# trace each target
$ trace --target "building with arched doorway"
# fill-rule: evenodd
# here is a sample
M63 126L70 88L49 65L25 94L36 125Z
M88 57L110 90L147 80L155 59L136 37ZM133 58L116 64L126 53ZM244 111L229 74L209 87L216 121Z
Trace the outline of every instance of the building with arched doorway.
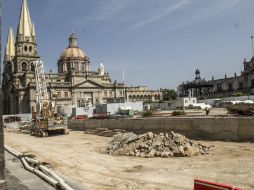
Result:
M254 95L254 57L253 57L249 60L251 61L246 61L246 59L244 59L243 66L244 66L243 71L241 71L239 76L238 77L236 73L231 77L229 77L225 74L224 78L216 79L215 80L213 76L211 80L206 80L205 78L201 79L200 71L197 69L195 73L196 76L194 81L187 81L178 86L178 95L181 97L189 96L189 95L197 97L200 99L207 98L218 98L231 96L248 95Z

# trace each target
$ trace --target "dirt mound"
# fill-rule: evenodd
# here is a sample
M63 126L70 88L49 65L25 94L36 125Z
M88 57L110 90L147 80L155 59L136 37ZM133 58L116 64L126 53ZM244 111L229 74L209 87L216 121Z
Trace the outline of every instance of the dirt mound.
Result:
M161 133L158 135L154 134L151 132L146 133L141 135L137 135L133 133L118 134L113 137L112 141L109 142L107 149L107 153L112 154L133 156L146 158L153 157L166 157L164 158L173 157L183 157L199 155L207 154L211 147L208 147L201 144L195 144L190 140L183 135L171 131L170 135L169 133Z

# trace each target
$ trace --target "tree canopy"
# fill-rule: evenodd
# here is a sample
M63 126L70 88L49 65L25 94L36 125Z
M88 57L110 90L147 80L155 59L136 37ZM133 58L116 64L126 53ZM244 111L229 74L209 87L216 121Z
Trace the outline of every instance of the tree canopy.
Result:
M177 98L177 92L173 89L161 89L163 97L164 102L165 101L174 100Z

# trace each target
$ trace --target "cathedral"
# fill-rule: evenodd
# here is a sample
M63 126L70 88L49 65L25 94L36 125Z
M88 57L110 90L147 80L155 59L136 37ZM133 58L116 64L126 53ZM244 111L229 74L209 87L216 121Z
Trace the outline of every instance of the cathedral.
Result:
M83 50L79 48L77 35L73 33L69 36L68 45L63 51L57 61L58 72L54 73L51 71L45 75L48 86L48 90L50 98L53 91L58 93L57 102L56 100L57 106L72 106L83 107L88 100L93 104L128 100L131 101L159 101L162 97L162 93L159 91L154 91L150 90L146 87L129 87L124 84L116 81L112 82L108 73L105 71L104 66L101 62L97 71L90 71L90 59ZM19 21L15 38L12 28L9 28L7 41L4 58L3 75L2 87L4 96L4 114L32 113L35 111L36 99L36 86L33 62L41 58L37 49L35 25L30 16L27 0L23 0L22 3Z

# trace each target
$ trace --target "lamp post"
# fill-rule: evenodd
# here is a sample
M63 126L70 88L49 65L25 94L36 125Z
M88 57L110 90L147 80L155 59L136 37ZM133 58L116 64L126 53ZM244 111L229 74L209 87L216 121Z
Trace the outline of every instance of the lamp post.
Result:
M252 48L252 57L254 57L254 53L253 40L254 37L252 36L251 35Z

